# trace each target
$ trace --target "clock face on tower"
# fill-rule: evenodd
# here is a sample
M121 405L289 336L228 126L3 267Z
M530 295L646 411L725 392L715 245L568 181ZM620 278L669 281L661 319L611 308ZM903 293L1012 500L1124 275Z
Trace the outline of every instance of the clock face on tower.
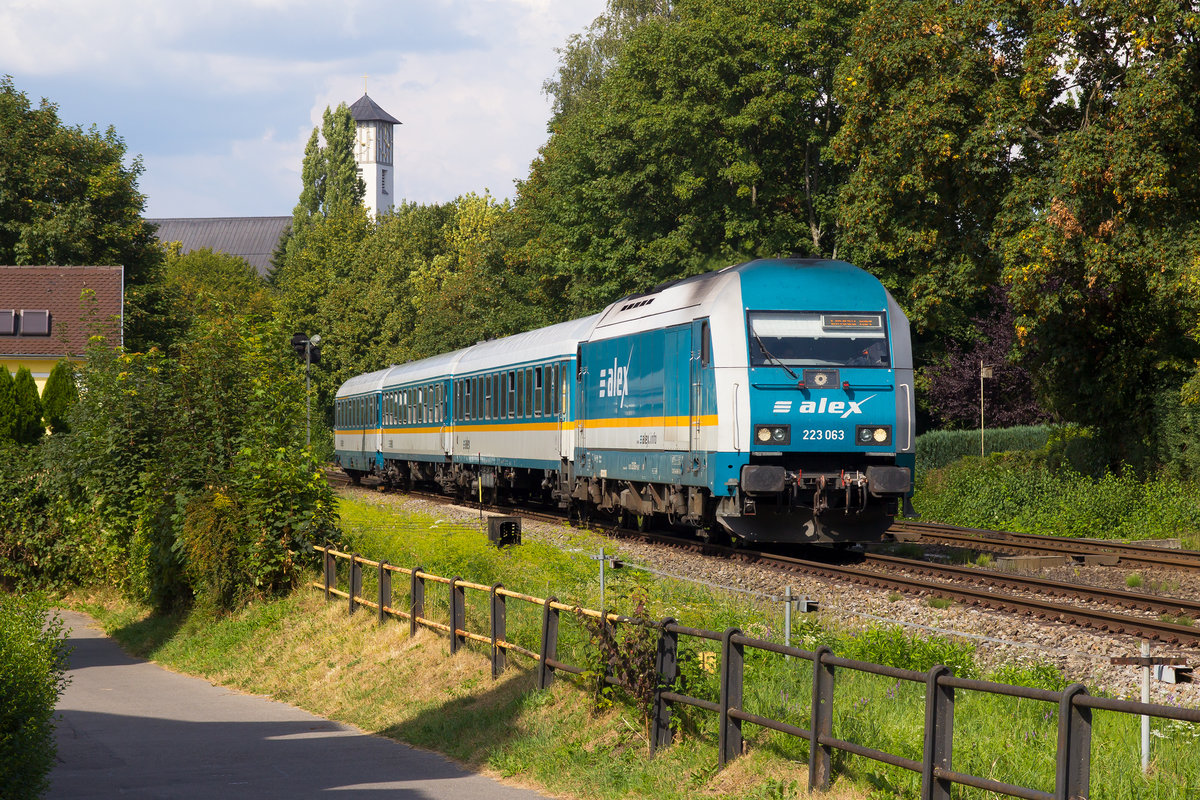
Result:
M357 127L357 136L355 146L355 158L358 163L365 163L373 160L375 135L374 124L364 124Z

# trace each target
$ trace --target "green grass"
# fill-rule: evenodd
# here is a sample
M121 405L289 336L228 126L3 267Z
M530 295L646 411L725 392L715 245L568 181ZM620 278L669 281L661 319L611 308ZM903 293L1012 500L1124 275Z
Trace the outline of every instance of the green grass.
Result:
M620 697L610 710L594 713L588 693L564 677L548 692L536 692L530 665L510 655L510 670L493 683L483 648L473 645L451 659L445 638L425 631L410 640L406 624L377 625L369 609L348 619L345 600L326 606L311 589L216 620L198 615L157 621L101 602L91 604L122 639L174 668L274 696L360 727L447 753L471 766L536 784L549 792L585 798L797 797L806 785L807 742L745 725L749 753L723 772L716 772L716 716L696 709L679 710L677 743L654 759L647 758L645 732L639 712ZM536 541L497 551L478 528L415 515L400 515L370 502L342 501L342 520L350 547L364 556L485 584L501 582L513 590L593 607L599 601L597 563L589 557L602 543L589 535L563 530L562 537L575 554ZM1053 788L1057 706L959 690L954 727L954 769L1048 791ZM1190 800L1200 785L1200 726L1154 722L1155 769L1148 778L1140 775L1138 718L1097 712L1093 743L1092 798ZM951 666L956 674L1058 690L1071 680L1049 664L1013 665L986 674L979 668L971 642L911 635L892 625L851 634L806 617L794 630L793 643L810 650L827 643L840 656L924 672L937 663ZM915 759L920 758L925 686L837 668L834 736ZM719 631L736 626L751 635L780 642L782 623L777 607L631 570L607 573L609 606L628 614L632 595L644 597L651 617L674 616L685 625ZM747 649L744 709L806 728L811 700L811 662ZM833 797L916 798L920 779L912 773L839 752L833 766L843 781ZM700 699L719 699L718 644L682 636L679 657L683 691ZM510 640L536 650L541 610L511 599L508 605ZM564 613L559 658L582 664L591 646L580 624ZM468 629L487 633L484 593L468 592ZM430 617L444 619L446 586L430 582L427 588ZM408 584L397 579L395 607L403 608ZM990 797L985 793L956 789L955 797ZM368 569L365 594L370 597L374 578Z

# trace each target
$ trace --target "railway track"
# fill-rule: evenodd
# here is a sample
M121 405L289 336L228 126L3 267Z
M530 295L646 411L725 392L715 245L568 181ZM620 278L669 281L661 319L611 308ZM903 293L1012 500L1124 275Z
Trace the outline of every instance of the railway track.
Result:
M872 587L941 597L973 606L1028 615L1039 619L1064 622L1116 634L1123 634L1184 646L1200 647L1200 629L1179 622L1121 613L1111 610L1113 606L1178 618L1200 618L1200 602L1055 581L969 567L940 564L877 554L855 554L857 563L842 564L704 543L692 538L592 524L590 529L613 536L800 574L815 575ZM483 511L516 515L532 520L561 523L564 517L544 511L485 505ZM409 495L445 505L462 505L458 500L435 494L408 491ZM1060 602L1067 597L1075 602Z
M972 549L1019 554L1053 554L1082 560L1089 556L1108 556L1114 562L1122 562L1130 566L1163 567L1200 572L1200 551L1168 549L1151 545L1083 539L1069 539L1040 535L984 530L929 523L897 522L888 530L900 540L942 544Z

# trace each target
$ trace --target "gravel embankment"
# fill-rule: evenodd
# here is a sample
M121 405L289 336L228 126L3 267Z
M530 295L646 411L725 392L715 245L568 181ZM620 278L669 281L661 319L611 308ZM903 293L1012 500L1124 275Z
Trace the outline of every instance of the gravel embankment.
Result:
M1140 641L1134 637L1105 633L1017 614L1000 612L956 604L944 609L932 608L925 598L818 577L810 577L768 568L721 560L661 547L614 539L613 544L629 562L682 579L737 588L762 595L782 597L790 585L794 595L806 595L819 603L821 618L828 625L857 630L873 624L902 624L916 634L961 637L976 644L977 658L984 668L1006 663L1036 661L1049 662L1062 670L1070 680L1085 683L1091 691L1102 690L1127 699L1140 699L1141 671L1135 667L1111 665L1110 658L1140 655ZM441 506L417 498L349 487L338 490L374 503L446 517L460 516L465 522L477 517L478 511L452 506ZM1049 579L1124 588L1129 570L1117 567L1073 566L1038 571L1038 575ZM1159 590L1164 596L1200 596L1200 576L1173 570L1153 572L1138 569L1145 591ZM1200 683L1176 684L1151 681L1151 702L1200 707ZM1196 680L1200 682L1200 648L1151 643L1152 655L1184 657L1197 671ZM522 535L554 542L565 541L562 526L526 520Z

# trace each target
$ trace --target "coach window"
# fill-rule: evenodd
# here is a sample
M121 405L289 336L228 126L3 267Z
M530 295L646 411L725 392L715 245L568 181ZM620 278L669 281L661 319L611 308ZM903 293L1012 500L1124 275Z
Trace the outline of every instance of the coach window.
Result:
M506 381L506 391L508 410L508 417L511 418L516 415L516 373L513 371L508 371Z
M454 381L454 417L455 421L461 421L465 419L464 413L463 398L464 389L462 381Z
M543 368L539 366L534 368L533 375L534 373L534 416L542 416L543 412Z
M524 417L526 412L525 393L525 374L523 370L518 370L516 374L516 416L520 418Z
M711 337L710 333L709 322L706 320L701 323L701 362L702 366L708 366L711 362Z

